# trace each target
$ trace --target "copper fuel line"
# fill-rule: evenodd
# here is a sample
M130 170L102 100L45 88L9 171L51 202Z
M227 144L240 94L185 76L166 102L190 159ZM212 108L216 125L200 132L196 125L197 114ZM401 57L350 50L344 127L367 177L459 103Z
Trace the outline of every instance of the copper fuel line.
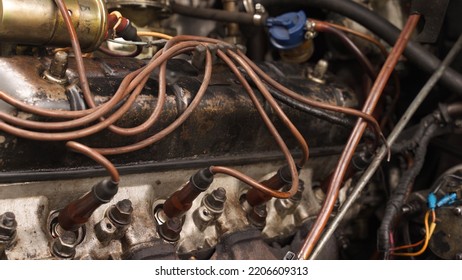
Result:
M319 214L303 245L298 254L298 259L308 259L323 231L333 210L346 171L361 137L365 130L366 124L360 119L357 123L353 131L341 156L331 180L326 197ZM377 104L391 74L406 46L412 33L415 29L420 18L420 14L412 14L409 17L395 44L379 74L363 107L363 112L367 114L372 114Z

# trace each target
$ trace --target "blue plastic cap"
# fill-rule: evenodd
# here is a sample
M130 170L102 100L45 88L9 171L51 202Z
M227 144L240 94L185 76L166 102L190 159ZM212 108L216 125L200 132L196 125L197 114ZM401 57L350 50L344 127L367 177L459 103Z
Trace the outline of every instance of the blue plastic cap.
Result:
M283 14L277 17L267 19L267 25L269 28L270 40L273 46L279 49L289 49L294 48L302 44L304 40L305 30L305 26L307 18L305 13L302 11L296 12L298 13L292 12Z

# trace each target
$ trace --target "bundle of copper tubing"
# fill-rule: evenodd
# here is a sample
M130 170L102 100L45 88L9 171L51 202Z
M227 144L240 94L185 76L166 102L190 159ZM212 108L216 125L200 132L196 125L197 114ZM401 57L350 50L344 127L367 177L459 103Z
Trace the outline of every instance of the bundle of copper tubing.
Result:
M366 124L360 119L353 130L341 156L330 182L324 203L318 216L298 255L298 259L308 259L323 231L333 210L347 170L357 146L366 128ZM409 16L408 20L401 33L393 49L390 53L377 78L363 107L363 112L367 114L372 114L389 79L395 67L420 19L420 14L414 14Z
M267 88L271 87L292 98L309 106L353 116L359 118L356 126L349 140L332 179L324 204L316 222L299 254L300 258L307 259L332 212L346 169L368 123L377 134L383 137L378 123L371 115L400 55L419 19L419 15L411 15L401 36L377 77L362 111L319 102L308 98L294 92L275 81L233 45L211 38L192 36L177 36L168 41L163 49L155 54L147 65L131 73L124 78L115 94L104 104L96 105L86 79L84 65L77 37L63 0L55 0L60 10L69 31L78 70L79 78L84 97L89 109L78 111L67 111L42 109L14 99L6 93L0 91L0 99L22 111L59 120L54 122L44 122L25 120L0 112L0 129L15 136L40 141L66 141L69 149L82 153L95 160L106 168L115 182L120 179L117 170L104 156L127 153L142 149L161 140L183 124L198 106L208 87L212 73L212 53L207 49L211 45L219 45L217 56L229 67L246 91L265 124L284 155L289 167L292 178L292 187L287 191L273 190L239 171L228 167L211 165L210 170L213 174L225 174L231 176L268 195L278 198L289 198L298 191L298 168L303 167L309 157L309 148L307 142L280 107ZM206 47L204 78L195 97L184 112L175 120L159 132L143 140L126 146L109 148L90 148L73 141L96 133L105 129L124 136L136 135L155 125L162 112L166 97L166 66L169 59L183 53L189 53L201 44ZM150 75L157 68L159 68L159 83L157 103L149 118L142 124L131 128L122 128L114 125L130 108L142 90ZM302 158L296 163L289 149L260 103L253 89L238 67L239 65L256 86L259 92L285 126L289 129L303 152ZM363 63L366 71L371 78L375 77L374 70L365 58L358 57ZM318 23L319 31L340 32L331 25ZM123 102L122 106L107 116L119 102Z

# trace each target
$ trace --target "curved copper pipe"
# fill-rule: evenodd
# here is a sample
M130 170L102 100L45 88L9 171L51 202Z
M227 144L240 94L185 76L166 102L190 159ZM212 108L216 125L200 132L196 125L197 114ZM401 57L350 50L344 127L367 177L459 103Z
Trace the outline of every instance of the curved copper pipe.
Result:
M366 127L366 124L359 119L350 137L338 163L329 186L328 191L320 212L311 230L298 254L299 259L308 259L323 231L333 210L344 176L352 157ZM363 108L363 112L367 114L372 114L376 106L392 72L404 50L420 18L419 14L414 14L410 16L397 41L380 72L377 79L374 84Z
M220 173L226 174L236 178L261 191L273 197L282 198L287 198L292 196L298 191L298 174L296 165L290 151L274 125L266 113L265 109L263 108L250 85L230 58L225 53L218 49L217 54L227 65L231 69L248 94L268 129L277 143L284 155L289 165L293 183L290 190L287 192L283 192L275 191L269 188L255 180L234 169L226 167L216 166L210 167L210 171L215 174Z
M363 119L371 125L377 137L383 140L384 138L383 134L379 125L375 118L370 115L364 113L355 109L339 106L334 105L317 101L306 97L299 94L287 88L276 81L267 74L262 70L253 62L240 51L238 49L238 54L242 57L262 79L277 90L294 99L307 105L326 110L339 113L343 113L349 115L361 118Z
M281 120L294 136L302 149L303 155L299 163L300 168L305 164L309 157L309 148L307 143L303 136L283 111L266 87L259 78L249 65L238 55L232 51L228 51L229 55L240 64L240 66L244 68L246 72L250 77L256 85L259 90Z
M319 32L323 32L333 34L339 39L340 39L345 46L349 49L360 63L371 80L375 80L377 75L377 74L369 59L366 56L346 34L340 30L331 26L331 25L325 23L321 21L316 21L314 29Z
M119 119L131 106L141 91L151 72L159 65L180 52L188 50L198 44L191 41L177 45L154 60L145 67L130 74L124 79L115 96L108 102L102 105L96 110L90 114L78 119L64 122L40 122L25 120L2 113L0 113L0 118L18 125L35 129L56 130L62 130L84 125L99 118L115 106L120 99L131 91L135 90L129 97L122 107L109 117L90 127L85 128L68 132L54 133L43 133L30 131L13 127L5 123L0 123L0 127L6 131L17 136L36 140L49 141L53 141L68 140L80 138L93 134L104 129ZM147 129L145 124L143 129Z
M309 19L316 24L321 23L328 25L365 40L377 46L381 53L385 58L388 56L388 52L385 46L379 41L373 37L369 35L363 33L347 27L340 25L324 21L320 21L315 19ZM393 81L395 85L395 90L393 98L391 103L387 111L382 118L380 122L380 126L382 130L387 123L397 104L398 100L400 96L400 82L399 77L396 72L393 72Z
M186 109L178 118L165 128L159 132L152 136L133 144L125 146L112 148L95 148L96 151L104 155L113 155L126 153L135 151L144 148L157 142L167 136L188 119L192 112L196 109L205 93L208 87L211 78L212 70L212 57L209 51L207 50L205 71L203 81L195 97L191 103Z
M70 39L75 56L76 61L77 69L79 76L80 85L82 89L85 101L86 101L88 106L92 108L96 107L89 85L86 75L85 67L83 62L81 50L79 40L67 8L63 0L54 0L59 9L61 14L63 18L67 29L69 33Z
M118 171L112 163L106 158L100 154L98 153L93 149L80 143L72 141L70 141L66 143L66 147L71 150L85 155L101 165L107 170L111 177L112 182L118 184L120 180L119 172Z
M381 53L386 57L388 56L388 52L385 46L379 41L373 37L353 29L344 26L329 22L325 21L322 21L310 18L309 21L311 21L315 23L315 25L320 24L328 25L332 27L353 35L368 41L378 47Z

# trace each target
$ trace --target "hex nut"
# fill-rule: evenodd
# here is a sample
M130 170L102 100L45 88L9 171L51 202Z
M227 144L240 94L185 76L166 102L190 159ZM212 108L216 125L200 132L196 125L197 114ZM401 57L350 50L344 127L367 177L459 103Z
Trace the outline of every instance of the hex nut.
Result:
M108 212L108 218L116 224L121 225L127 225L131 222L132 214L133 210L132 203L129 199L125 199L116 203L115 205L111 206Z
M8 240L13 239L16 234L17 224L17 222L14 213L10 212L6 212L0 216L0 240Z
M65 232L53 241L52 248L52 254L59 258L70 259L74 257L76 252L76 245L77 237L75 232L69 231L65 231Z
M214 212L220 212L222 211L224 207L224 203L225 203L227 198L226 195L226 191L224 188L220 187L204 197L204 201L203 201L205 206Z
M266 224L266 220L267 214L266 204L263 204L252 208L254 209L247 215L248 217L249 222L256 227L260 229L264 228Z
M177 217L176 217L169 219L158 228L159 235L167 241L171 242L175 242L179 240L181 231L182 229L182 224L181 220Z

